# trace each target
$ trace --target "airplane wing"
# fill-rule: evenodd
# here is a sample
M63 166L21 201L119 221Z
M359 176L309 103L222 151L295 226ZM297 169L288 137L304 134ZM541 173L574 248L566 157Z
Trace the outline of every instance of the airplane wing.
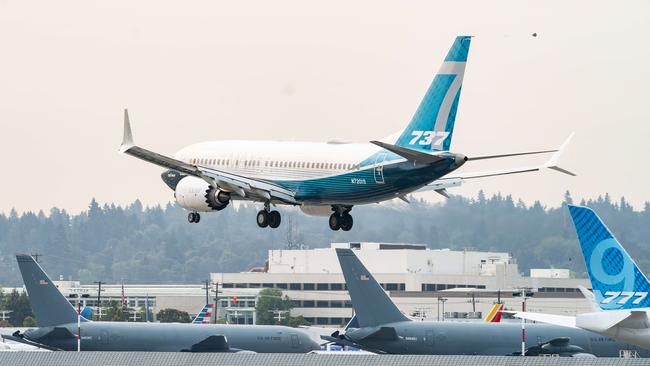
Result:
M572 133L558 149L525 153L493 155L487 156L468 157L468 161L488 159L524 155L535 154L547 152L555 152L548 161L541 165L517 167L497 170L465 173L450 175L439 179L419 189L418 191L435 191L448 198L446 189L462 185L466 180L480 178L540 171L544 169L549 169L573 176L577 175L558 166L558 161L574 134Z
M201 166L197 166L145 149L134 144L128 112L125 108L124 113L124 129L123 140L118 152L130 155L153 164L203 179L213 187L222 189L236 194L243 198L258 200L270 201L274 200L289 204L298 204L294 197L294 192L273 183L230 173L223 171Z
M567 316L547 314L526 312L514 312L513 316L518 318L523 319L550 324L567 327L574 328L578 328L576 325L576 318L572 316Z

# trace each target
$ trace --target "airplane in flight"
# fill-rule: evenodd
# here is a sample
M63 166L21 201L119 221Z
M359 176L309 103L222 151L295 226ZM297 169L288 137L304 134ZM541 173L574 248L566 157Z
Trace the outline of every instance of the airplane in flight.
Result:
M569 205L568 207L576 230L594 293L583 287L579 288L591 306L591 312L570 316L523 312L514 313L516 317L574 328L584 329L644 347L650 348L650 299L647 295L650 291L650 282L634 261L595 212L591 208Z
M497 323L481 322L428 321L414 321L408 318L400 311L351 249L336 248L336 251L355 312L356 324L343 332L335 332L329 336L320 336L323 340L344 346L351 346L376 353L399 354L476 355L521 355L521 341L522 329L520 323L504 322ZM621 350L634 350L642 357L650 357L650 351L621 342L585 330L544 324L527 324L526 329L526 339L534 341L527 345L525 356L556 355L568 357L618 357Z
M259 227L277 228L281 222L281 214L270 206L283 205L298 206L306 215L329 216L329 225L332 230L350 231L354 223L350 211L356 205L375 203L398 198L408 202L407 195L420 190L433 190L448 197L447 188L459 186L467 179L537 171L548 168L572 175L574 174L557 166L558 158L571 137L558 149L468 157L450 150L463 79L471 40L471 36L458 36L453 43L440 68L409 124L401 131L383 139L362 144L333 141L325 143L307 142L234 140L202 142L185 147L170 157L139 147L134 143L128 111L124 110L124 132L120 152L169 169L162 174L163 181L173 190L176 202L188 211L188 221L195 224L201 220L200 212L218 211L227 207L232 200L244 200L264 203L264 208L257 213L256 220ZM543 165L465 174L450 174L466 163L474 161L555 152L553 156Z
M81 351L140 351L163 352L236 352L277 353L304 353L320 349L320 345L302 330L285 326L196 324L93 321L80 317ZM78 314L70 303L59 291L51 280L31 255L16 255L18 263L38 326L22 332L17 331L11 335L1 335L4 339L54 351L77 349L77 330Z

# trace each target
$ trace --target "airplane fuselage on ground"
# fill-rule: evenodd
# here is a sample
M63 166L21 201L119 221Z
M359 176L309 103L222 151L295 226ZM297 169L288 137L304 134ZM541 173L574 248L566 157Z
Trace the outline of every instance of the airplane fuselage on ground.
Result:
M287 327L277 326L259 326L251 327L236 325L225 325L165 323L97 322L82 322L81 327L81 349L85 351L115 351L188 352L234 352L242 350L260 353L305 353L320 347L304 333ZM47 327L31 329L24 332L24 339L51 347L69 351L78 349L76 337L77 323L71 323L53 327ZM223 348L223 342L218 338L211 340L213 336L223 336L227 342L227 349Z
M521 354L521 324L504 322L500 323L462 322L447 321L443 322L409 321L397 323L383 324L382 327L393 327L398 335L398 340L364 339L355 340L355 344L361 345L365 348L395 354L477 355L506 355ZM650 357L650 351L628 343L616 341L612 338L583 330L543 324L526 324L526 349L530 352L532 347L548 342L560 336L570 338L570 344L553 350L552 354L564 354L574 357L582 353L599 357L619 357L619 350L636 350L641 357ZM352 340L355 332L348 331L345 337ZM583 350L575 349L576 345Z

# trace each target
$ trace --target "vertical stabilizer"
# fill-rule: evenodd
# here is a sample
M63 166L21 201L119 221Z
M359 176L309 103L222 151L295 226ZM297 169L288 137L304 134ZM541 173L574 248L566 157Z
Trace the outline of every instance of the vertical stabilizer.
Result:
M359 327L377 326L389 323L404 321L409 320L399 310L394 304L374 278L356 256L351 249L336 249L337 254L348 289Z
M492 323L499 323L501 320L504 304L502 303L496 303L491 310L490 310L485 318L485 322Z
M594 211L586 207L568 205L573 220L584 257L587 270L589 275L596 300L601 309L606 310L643 308L650 306L650 299L647 295L650 291L650 284L647 279L630 256L621 245Z
M37 323L39 327L45 327L77 322L77 313L72 305L61 293L33 257L28 255L16 255L17 262L28 294L33 313L35 314Z
M428 151L437 151L450 149L461 90L471 40L471 36L457 36L446 57L409 124L400 134L395 145L412 149Z
M214 306L214 304L206 304L197 316L193 319L192 323L195 324L209 324L211 321L212 314Z

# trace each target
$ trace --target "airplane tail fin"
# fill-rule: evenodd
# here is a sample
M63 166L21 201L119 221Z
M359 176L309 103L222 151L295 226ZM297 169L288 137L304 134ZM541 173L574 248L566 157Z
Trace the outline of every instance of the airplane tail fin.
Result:
M338 248L336 251L348 289L356 316L359 327L376 326L389 323L404 321L409 320L399 310L387 295L379 284L350 249L342 249Z
M395 144L400 147L429 151L449 150L451 143L462 84L471 40L471 36L458 36L455 40L439 70L409 124L400 134Z
M492 323L499 323L501 320L504 304L502 303L496 303L493 307L488 313L485 319L485 322Z
M196 317L193 319L192 324L209 324L211 320L214 304L206 304Z
M601 309L607 310L630 309L650 306L650 300L647 296L650 289L650 283L633 260L594 211L586 207L569 205L568 207L574 223L596 299Z
M35 315L38 326L43 327L53 326L70 323L75 323L77 320L77 312L69 301L63 296L44 271L31 255L15 255L28 294L32 309ZM81 321L87 321L83 316Z

